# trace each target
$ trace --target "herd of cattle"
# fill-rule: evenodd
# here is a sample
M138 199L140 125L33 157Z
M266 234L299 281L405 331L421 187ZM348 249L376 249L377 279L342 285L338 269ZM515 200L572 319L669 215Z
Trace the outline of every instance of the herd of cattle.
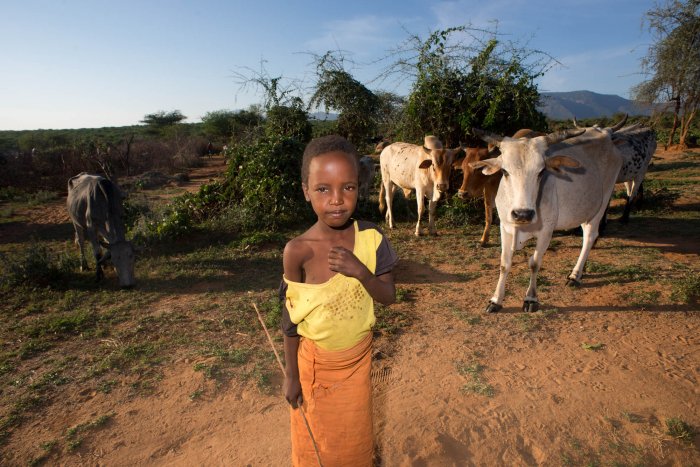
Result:
M582 128L574 121L575 128L548 134L523 129L508 137L474 129L474 133L488 144L488 148L445 148L437 137L427 135L422 146L398 142L380 147L379 165L381 177L379 199L380 211L385 209L388 228L393 228L392 202L395 188L400 187L406 197L415 189L418 215L415 234L420 236L424 197L428 199L428 233L435 234L435 210L441 195L447 192L452 168L461 168L464 179L457 193L458 197L483 196L485 208L485 227L479 243L488 244L494 204L500 217L501 260L499 281L485 311L496 312L502 308L505 292L505 282L511 267L513 255L530 238L536 238L536 248L529 259L530 279L523 305L523 311L536 311L539 307L537 295L537 275L554 231L583 227L583 244L578 260L566 282L571 285L579 285L587 257L597 237L616 183L625 183L628 196L622 220L627 220L632 202L639 190L656 147L655 133L652 129L638 125L625 126L626 118L615 126L603 128L596 126ZM75 228L75 237L81 253L81 270L87 267L83 246L85 236L92 243L98 280L102 277L102 265L110 256L123 288L135 285L133 247L125 238L125 229L121 217L121 199L119 189L104 177L81 173L68 181L68 211ZM360 158L359 191L362 198L368 199L376 164L371 156ZM100 245L106 249L102 255Z
M429 233L435 234L434 219L436 203L449 186L450 173L453 167L462 167L463 183L458 192L460 196L483 194L485 207L485 229L481 239L482 244L488 242L494 202L500 218L501 258L499 281L485 311L496 312L502 308L505 292L505 282L511 267L513 255L528 239L536 238L535 251L529 259L530 279L522 309L526 311L538 311L537 275L554 231L583 227L583 245L577 262L568 278L567 285L578 285L589 253L599 234L599 226L605 215L615 184L625 182L628 196L623 216L624 222L628 218L631 204L639 189L656 148L654 130L638 125L625 126L626 118L613 127L602 128L598 126L580 128L574 120L576 128L544 135L524 128L510 138L475 129L474 133L490 145L488 149L466 148L445 149L435 137L426 137L424 147L402 143L393 143L382 150L379 159L381 177L380 210L386 205L386 222L393 229L392 200L394 187L398 185L406 194L415 189L418 207L418 222L414 233L420 236L424 197L429 199Z

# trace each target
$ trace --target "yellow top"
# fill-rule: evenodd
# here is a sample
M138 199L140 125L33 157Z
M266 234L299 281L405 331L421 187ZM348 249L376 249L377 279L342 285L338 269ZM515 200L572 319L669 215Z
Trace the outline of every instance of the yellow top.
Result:
M375 322L373 300L361 283L356 279L338 273L323 284L313 284L294 282L284 277L284 281L287 285L285 304L292 322L297 324L297 333L314 341L321 348L327 350L343 350L354 346L366 336ZM377 250L383 239L382 234L374 228L359 230L357 221L354 221L355 239L353 254L374 274L376 270Z

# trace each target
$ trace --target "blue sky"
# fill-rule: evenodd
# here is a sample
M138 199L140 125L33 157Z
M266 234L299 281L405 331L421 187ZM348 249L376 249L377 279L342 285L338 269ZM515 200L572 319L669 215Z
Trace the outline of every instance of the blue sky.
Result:
M0 72L0 130L79 128L137 124L148 112L179 110L193 123L212 110L244 108L262 101L260 91L252 87L241 89L234 75L259 68L262 59L270 76L282 76L312 85L314 70L309 52L321 54L328 50L341 50L359 64L348 71L365 84L379 73L379 66L361 65L382 57L407 38L409 33L425 37L433 30L466 24L492 28L494 19L504 37L550 54L564 65L551 70L537 82L541 91L586 90L629 97L630 88L642 80L638 66L651 41L642 23L645 12L653 7L653 0L484 0L430 1L426 0L382 1L326 1L125 0L2 0L0 11L0 43L4 44ZM408 86L387 82L367 87L406 94Z

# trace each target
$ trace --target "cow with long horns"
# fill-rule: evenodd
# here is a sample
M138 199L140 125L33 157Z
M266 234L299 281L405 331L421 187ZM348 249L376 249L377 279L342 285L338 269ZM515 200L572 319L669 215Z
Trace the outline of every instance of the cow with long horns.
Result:
M502 251L499 281L486 311L495 312L502 308L505 292L505 282L512 265L513 253L522 247L529 238L537 237L535 252L529 260L530 280L522 308L526 311L536 311L539 307L536 285L537 275L554 230L567 230L581 225L583 232L583 245L577 262L568 278L567 284L579 284L588 255L598 235L598 225L604 213L622 163L622 158L612 142L610 129L582 130L574 129L532 138L509 138L474 129L477 135L487 142L498 146L501 153L499 157L476 162L471 166L487 175L499 172L503 174L496 197L496 206L499 213Z

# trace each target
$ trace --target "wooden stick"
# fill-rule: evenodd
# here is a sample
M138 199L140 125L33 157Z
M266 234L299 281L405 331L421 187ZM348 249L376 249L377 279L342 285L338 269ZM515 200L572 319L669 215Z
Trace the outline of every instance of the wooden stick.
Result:
M253 306L256 312L258 319L260 322L275 355L280 368L284 377L286 377L286 373L280 357L278 353L271 337L263 320L256 304L253 302ZM316 455L319 466L323 467L317 445L309 424L304 411L303 407L300 403L299 408L303 419L312 442Z

